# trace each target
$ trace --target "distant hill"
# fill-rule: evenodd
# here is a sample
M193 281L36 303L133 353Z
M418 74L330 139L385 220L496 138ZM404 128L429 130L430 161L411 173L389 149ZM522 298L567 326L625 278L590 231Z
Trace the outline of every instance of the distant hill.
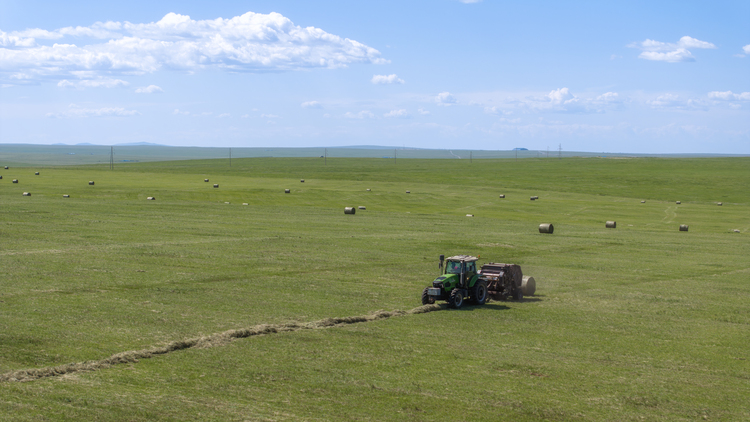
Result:
M161 147L168 146L168 145L159 144L147 142L136 142L134 143L123 143L113 145L115 146L163 146Z

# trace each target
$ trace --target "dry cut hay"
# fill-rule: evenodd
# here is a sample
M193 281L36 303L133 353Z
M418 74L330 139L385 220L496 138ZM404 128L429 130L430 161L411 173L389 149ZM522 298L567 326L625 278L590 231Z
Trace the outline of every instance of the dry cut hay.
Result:
M689 226L683 224L679 226L679 231L688 231Z
M616 228L616 221L606 221L605 226L607 228Z
M535 293L536 287L535 279L530 276L523 276L521 286L522 292L524 296L531 296Z
M542 223L544 224L540 224L538 229L540 233L553 234L554 230L554 228L553 224L547 223Z
M222 346L228 344L235 339L286 332L306 330L334 328L352 324L382 320L387 318L426 313L446 309L446 307L438 304L421 306L407 311L398 310L392 311L377 311L368 315L328 318L307 323L263 324L241 329L235 329L200 337L174 341L161 346L153 347L146 349L122 352L103 359L62 365L52 367L12 371L0 375L0 382L17 382L30 381L80 372L93 371L104 369L120 364L131 363L138 363L140 359L147 359L174 352L191 348L206 348Z
M356 209L352 207L345 207L344 213L347 214L352 214L352 215L356 213Z
M27 192L23 192L23 196L31 196L31 193Z

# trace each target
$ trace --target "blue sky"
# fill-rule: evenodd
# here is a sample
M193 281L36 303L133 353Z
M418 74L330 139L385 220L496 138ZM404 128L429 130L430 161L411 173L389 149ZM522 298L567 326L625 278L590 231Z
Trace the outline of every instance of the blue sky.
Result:
M652 153L750 153L750 1L713 2L506 2L493 0L355 1L194 1L64 2L0 0L0 143L91 143L105 145L145 141L168 145L268 147L376 145L427 148L506 150L516 147L572 151Z

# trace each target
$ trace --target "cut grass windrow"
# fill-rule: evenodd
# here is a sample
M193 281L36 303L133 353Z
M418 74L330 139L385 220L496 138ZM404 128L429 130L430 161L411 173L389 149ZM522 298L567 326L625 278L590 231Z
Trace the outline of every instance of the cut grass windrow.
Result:
M15 382L32 381L44 378L60 376L68 374L105 369L115 365L129 363L137 363L139 359L147 359L177 351L193 348L208 348L226 345L234 339L277 333L330 328L359 323L375 321L393 317L431 312L446 309L446 305L431 304L422 306L406 311L399 310L391 311L378 311L368 315L328 318L307 323L262 324L242 329L235 329L200 337L175 341L165 345L141 350L121 352L104 359L99 360L74 363L51 367L13 371L0 375L0 382Z

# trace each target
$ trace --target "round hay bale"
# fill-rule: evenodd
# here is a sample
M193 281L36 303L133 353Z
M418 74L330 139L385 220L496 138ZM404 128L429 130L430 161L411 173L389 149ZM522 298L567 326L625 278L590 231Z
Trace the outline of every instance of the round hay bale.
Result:
M35 172L35 175L39 175L40 173L39 172Z
M285 193L288 193L286 194L290 193L290 189L285 189Z
M358 209L362 210L366 210L366 207L364 206L358 206Z
M646 201L644 200L642 200L641 203L646 203Z
M734 229L733 232L736 233L740 233L742 232L738 229Z
M14 179L13 178L12 183L16 183L17 184L18 183L18 179Z
M408 190L405 192L408 194L410 194L410 191Z
M96 183L93 181L89 181L88 183L89 185L93 185Z
M301 179L300 182L303 183L305 182L305 179Z
M689 226L684 224L679 226L679 231L688 231Z
M147 200L155 200L155 197L147 197Z
M213 184L214 189L215 188L218 188L219 186L219 184Z
M681 204L681 201L676 201L676 204Z
M3 178L1 174L0 177L1 180Z
M28 192L23 192L23 196L30 196L32 195Z
M204 179L204 182L209 182L209 179Z
M505 198L505 195L504 194L500 194L499 197L500 198Z
M722 202L720 202L716 205L721 206L723 205ZM1 175L0 178L2 178Z
M10 168L8 166L4 166L4 170L5 168L6 170Z
M248 203L244 203L241 205L245 206L250 205Z
M532 296L535 292L536 286L535 279L530 276L523 276L522 281L521 289L524 296Z
M230 204L230 202L223 202L226 204Z
M368 192L372 190L368 188L368 189L365 190L368 191Z
M474 217L474 215L472 214L466 214L466 217Z
M616 221L608 221L605 223L605 227L608 228L616 228Z
M532 196L531 198L530 196L530 200L533 201L536 199L536 198Z
M353 207L345 207L344 213L347 214L352 214L352 215L356 213L356 209Z
M65 194L63 194L63 198L69 198L70 196L71 195Z
M541 233L553 234L554 228L553 224L545 223L542 224L540 224L538 229L540 234Z

